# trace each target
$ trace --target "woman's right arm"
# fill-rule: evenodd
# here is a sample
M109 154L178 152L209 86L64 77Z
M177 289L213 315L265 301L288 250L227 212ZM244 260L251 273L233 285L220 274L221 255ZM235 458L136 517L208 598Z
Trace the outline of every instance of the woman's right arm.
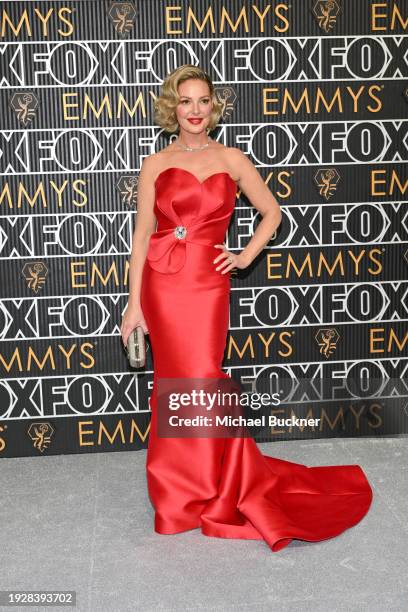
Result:
M134 233L132 239L132 246L129 267L129 294L128 303L121 324L121 331L122 341L125 346L131 332L137 325L141 325L147 334L148 328L141 309L140 297L142 274L147 253L150 236L155 231L157 222L154 212L155 188L152 178L154 174L152 155L143 161L139 175L137 198L137 210Z

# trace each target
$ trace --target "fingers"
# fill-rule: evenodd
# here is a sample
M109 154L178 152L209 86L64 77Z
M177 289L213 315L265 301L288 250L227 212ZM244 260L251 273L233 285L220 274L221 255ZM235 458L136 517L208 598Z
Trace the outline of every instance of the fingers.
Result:
M125 325L123 325L120 330L122 341L123 344L125 348L127 347L127 343L131 330Z
M233 257L233 254L228 252L229 251L226 251L223 253L215 259L213 263L215 263L220 260L221 257L223 260L220 264L220 265L216 267L216 271L221 270L222 270L221 274L224 274L230 270L235 267L235 266L234 262L229 260L230 257Z
M148 334L149 332L147 325L142 323L143 322L138 322L132 329L128 330L128 328L121 328L120 332L121 334L122 342L125 348L127 348L127 342L129 338L131 332L134 327L141 325L143 330L145 334Z
M229 258L235 255L226 250L226 244L217 244L213 246L216 248L222 248L224 252L217 256L213 261L214 264L221 261L220 265L216 267L216 271L222 270L220 274L224 274L232 270L236 265L233 261L229 261L228 257Z
M226 253L222 253L216 257L213 261L213 263L215 263L219 261L224 255ZM220 248L224 249L226 248L224 244L217 244L213 247L220 249Z
M224 266L228 266L232 265L231 262L228 261L228 259L226 259L220 263L220 265L215 268L216 270L217 271L222 270L226 267Z
M235 264L230 264L220 272L222 273L220 274L225 274L231 270L233 269L234 265Z

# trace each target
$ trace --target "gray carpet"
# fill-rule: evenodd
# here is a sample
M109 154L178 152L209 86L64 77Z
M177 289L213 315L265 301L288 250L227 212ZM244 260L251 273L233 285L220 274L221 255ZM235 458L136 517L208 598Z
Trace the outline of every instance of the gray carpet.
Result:
M0 589L76 590L77 607L26 607L6 609L96 612L211 610L316 612L355 611L385 612L407 610L408 603L408 477L408 446L406 437L277 442L259 445L263 453L308 465L361 464L375 492L370 513L357 525L336 538L317 543L295 542L274 554L263 541L228 540L206 537L198 530L167 536L153 532L153 512L146 493L145 474L146 451L1 459L1 568Z

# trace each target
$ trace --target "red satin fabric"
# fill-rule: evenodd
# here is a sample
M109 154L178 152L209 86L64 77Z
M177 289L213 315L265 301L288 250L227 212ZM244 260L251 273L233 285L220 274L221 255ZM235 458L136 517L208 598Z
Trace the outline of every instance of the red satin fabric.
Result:
M168 535L199 527L206 536L264 540L274 553L286 546L294 539L316 541L333 537L359 522L367 512L372 500L372 490L362 469L357 465L311 467L263 455L252 438L162 438L157 436L157 384L159 377L170 378L216 378L229 377L221 369L229 323L230 274L220 274L212 262L221 251L212 245L222 244L235 206L236 184L227 172L218 172L201 182L191 173L181 168L172 167L162 171L156 181L155 213L158 220L157 232L151 237L142 277L141 306L148 326L154 364L153 390L150 400L152 413L146 464L148 491L155 510L155 532ZM174 233L174 226L184 226L187 230L186 238L178 239Z

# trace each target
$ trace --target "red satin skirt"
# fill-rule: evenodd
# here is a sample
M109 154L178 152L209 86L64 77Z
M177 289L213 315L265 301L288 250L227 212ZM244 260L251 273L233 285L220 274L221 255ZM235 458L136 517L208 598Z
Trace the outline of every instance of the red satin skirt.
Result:
M318 541L336 536L359 522L367 512L372 500L372 490L362 469L357 465L344 465L324 467L310 467L262 454L253 438L165 438L157 436L158 418L157 385L160 377L222 378L227 376L221 369L229 323L230 277L214 271L213 259L221 253L217 248L190 244L185 266L176 274L165 274L152 269L146 261L143 271L141 293L141 305L148 326L154 365L154 383L150 403L152 412L146 463L148 492L155 511L155 531L161 534L173 534L200 527L203 534L214 537L264 540L275 553L293 540Z

